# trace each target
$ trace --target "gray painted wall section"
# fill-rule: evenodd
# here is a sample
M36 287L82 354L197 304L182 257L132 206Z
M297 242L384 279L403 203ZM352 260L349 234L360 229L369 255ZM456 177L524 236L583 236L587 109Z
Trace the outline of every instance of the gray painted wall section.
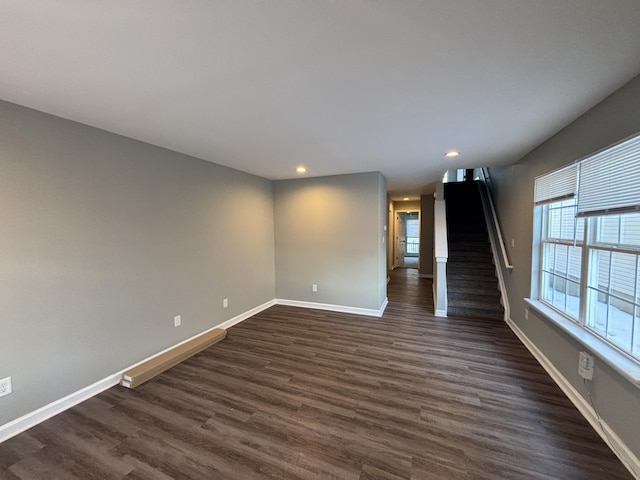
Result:
M531 310L528 319L523 318L526 306L523 298L530 296L533 228L533 193L534 177L570 163L640 131L640 76L632 81L512 166L491 169L490 173L494 187L494 193L507 244L511 246L511 239L515 239L515 247L510 249L509 254L515 267L512 272L504 271L511 308L511 318L566 378L583 397L587 398L587 392L577 372L578 352L584 348L552 323ZM611 369L596 359L596 369L592 386L593 396L599 414L636 456L640 456L640 391Z
M386 290L388 269L387 262L387 249L388 231L387 192L387 185L386 178L381 174L377 172L378 182L378 223L377 230L378 256L377 287L376 291L378 296L377 300L378 308L387 300L387 288Z
M421 196L421 219L420 242L420 275L433 276L434 252L434 203L435 199L433 194Z
M0 324L0 378L12 376L14 393L0 399L0 425L91 384L165 348L275 298L273 185L271 181L0 101ZM182 327L173 327L173 316L182 315ZM229 298L229 308L222 309L222 298Z
M383 239L386 220L386 194L384 190L384 178L377 172L358 174L274 181L276 257L276 296L281 299L379 310L386 296L386 253ZM312 284L318 285L318 292L312 292Z

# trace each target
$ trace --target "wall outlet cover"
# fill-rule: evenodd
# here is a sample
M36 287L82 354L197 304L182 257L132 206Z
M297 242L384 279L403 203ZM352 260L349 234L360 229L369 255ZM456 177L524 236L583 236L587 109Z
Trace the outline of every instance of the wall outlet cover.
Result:
M12 386L11 377L7 377L5 378L0 380L0 397L7 395L12 393Z
M581 377L587 380L593 380L594 364L594 357L585 352L579 352L579 361L578 372Z

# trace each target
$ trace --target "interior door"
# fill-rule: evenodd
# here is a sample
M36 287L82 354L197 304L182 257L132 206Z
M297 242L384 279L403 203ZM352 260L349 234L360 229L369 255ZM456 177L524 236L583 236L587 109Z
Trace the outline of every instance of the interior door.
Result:
M400 267L404 266L404 259L406 251L406 229L405 212L396 212L396 220L395 231L396 235L395 250L395 267Z

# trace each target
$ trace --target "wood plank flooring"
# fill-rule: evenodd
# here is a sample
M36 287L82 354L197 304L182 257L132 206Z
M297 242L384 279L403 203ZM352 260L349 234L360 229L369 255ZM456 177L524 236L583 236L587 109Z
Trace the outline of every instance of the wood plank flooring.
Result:
M133 390L117 386L9 440L0 445L0 479L330 479L353 480L560 479L564 480L623 479L633 478L503 322L432 316L431 281L419 278L416 269L396 269L389 284L389 305L382 319L281 306L275 306L230 329L226 339Z

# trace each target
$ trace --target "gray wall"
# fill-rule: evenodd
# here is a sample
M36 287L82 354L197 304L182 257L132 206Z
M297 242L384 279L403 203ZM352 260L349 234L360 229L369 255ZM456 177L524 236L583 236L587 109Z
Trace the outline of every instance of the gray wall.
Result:
M379 310L386 297L386 246L384 242L384 226L386 222L386 204L385 179L377 172L369 173L274 181L276 257L276 294L279 299L293 300ZM318 293L312 292L312 284L318 285Z
M432 193L428 195L422 195L420 207L421 213L420 248L420 275L433 276L434 252L434 197Z
M550 322L531 310L527 321L524 317L526 305L522 298L530 297L531 281L533 206L533 191L534 177L571 162L638 132L640 128L640 77L638 77L512 166L491 169L490 174L493 182L496 201L507 244L511 246L511 239L515 239L515 247L510 249L511 260L515 267L511 274L505 272L512 319L586 399L587 393L577 372L578 352L584 348ZM596 369L592 385L593 397L600 415L635 454L640 458L640 390L596 359Z
M0 425L95 382L169 346L275 298L273 185L270 181L11 104L0 102L0 325L0 378L12 375L14 393L0 399ZM182 314L182 327L173 328L173 315ZM229 298L230 307L222 310L222 298ZM328 290L330 282L325 278L318 279ZM357 207L367 211L360 199Z

